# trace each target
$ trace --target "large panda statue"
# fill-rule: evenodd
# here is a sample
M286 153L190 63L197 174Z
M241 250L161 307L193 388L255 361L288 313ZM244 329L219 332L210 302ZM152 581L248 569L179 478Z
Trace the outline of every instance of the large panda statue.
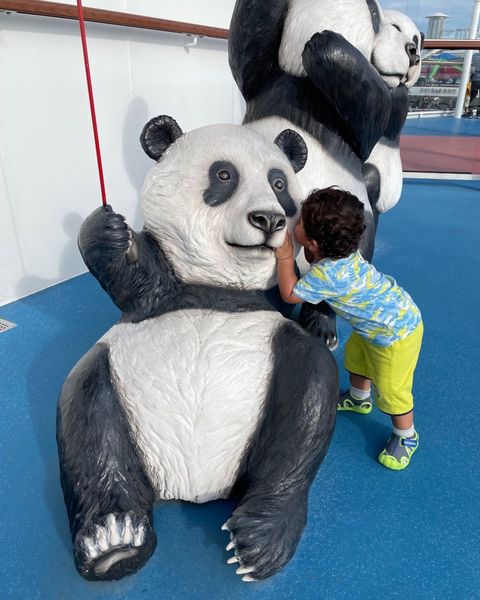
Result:
M96 210L83 222L78 244L87 266L122 311L121 321L110 329L77 364L64 383L59 401L57 431L62 486L69 518L77 569L86 579L115 580L136 571L149 559L156 545L152 511L155 502L174 499L200 503L236 495L239 504L223 528L230 534L231 563L237 563L237 573L247 581L267 578L282 568L293 555L306 522L308 491L329 444L334 425L339 373L330 352L320 340L280 314L268 301L264 292L276 283L274 250L298 218L301 195L294 172L305 166L306 143L294 131L282 131L274 145L252 129L230 125L209 126L185 134L171 117L157 117L145 126L141 139L145 152L157 162L146 178L142 196L144 228L140 234L130 230L122 217L107 207Z
M409 17L397 10L384 10L385 23L382 30L384 34L380 36L372 58L372 62L392 91L392 117L386 131L371 153L363 167L364 178L376 223L379 215L393 208L400 198L403 185L403 172L400 151L400 135L406 119L409 107L408 91L417 81L421 73L421 48L424 36ZM395 54L403 58L403 66L397 73L389 71L389 65L385 63L384 57ZM408 56L402 53L404 48L408 48Z
M383 78L391 73L407 73L410 67L411 53L409 48L389 44L395 50L381 56L384 72L380 74L371 61L376 49L385 49L385 37L393 32L393 26L385 31L383 11L375 0L237 0L230 25L229 60L233 76L247 103L244 123L272 140L285 128L291 128L300 133L307 143L308 159L304 169L297 175L304 197L313 189L337 185L354 193L365 205L366 230L359 249L368 260L372 259L376 226L362 171L362 165L389 126L391 119L397 120L392 92ZM332 348L337 344L334 314L324 302L315 307L304 303L301 312L301 322L321 335ZM326 317L318 323L319 309Z

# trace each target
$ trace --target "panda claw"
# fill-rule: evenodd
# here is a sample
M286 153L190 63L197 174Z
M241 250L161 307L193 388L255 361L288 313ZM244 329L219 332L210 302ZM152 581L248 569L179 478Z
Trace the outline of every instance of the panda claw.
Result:
M255 567L251 567L241 566L236 569L236 574L239 575L246 575L254 571L255 569Z
M226 522L222 525L221 530L225 531L229 531L227 524L227 522Z
M337 338L332 338L332 340L327 345L330 351L333 352L338 349L339 343Z
M233 542L231 541L226 547L226 551L229 551L235 548L235 546Z
M237 556L233 556L227 560L227 564L233 564L237 562L239 562L239 560Z
M242 577L242 581L247 582L253 582L256 580L249 575L244 575L246 576Z
M97 557L99 553L91 537L86 537L84 541L84 543L85 547L90 559L93 559Z

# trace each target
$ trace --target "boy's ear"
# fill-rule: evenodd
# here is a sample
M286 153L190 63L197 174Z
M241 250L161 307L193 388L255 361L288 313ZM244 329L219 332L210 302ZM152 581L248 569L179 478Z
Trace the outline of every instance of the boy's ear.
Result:
M307 247L310 252L315 255L318 255L319 250L319 246L316 240L310 239L308 239L307 242L308 243Z

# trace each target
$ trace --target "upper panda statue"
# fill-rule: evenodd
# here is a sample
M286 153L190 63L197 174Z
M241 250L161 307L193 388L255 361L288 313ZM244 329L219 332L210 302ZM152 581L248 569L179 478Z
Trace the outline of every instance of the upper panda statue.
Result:
M230 25L229 58L232 73L247 103L244 123L272 140L285 128L291 128L300 133L307 143L308 159L304 169L297 175L304 197L313 189L337 185L354 193L365 205L366 229L360 247L362 254L370 261L374 250L375 222L362 171L362 165L392 122L398 121L395 98L385 80L392 74L406 75L413 59L411 50L406 43L402 49L392 40L393 28L386 29L382 10L375 0L237 0ZM332 347L336 341L333 314L324 303L320 303L326 317L319 330ZM301 321L308 325L313 309L305 303L302 307ZM381 72L371 62L381 64Z
M282 131L274 145L252 129L230 125L209 126L185 134L171 117L158 117L146 124L140 141L149 156L157 161L147 176L142 195L144 229L140 234L130 230L122 217L108 207L95 210L85 221L79 234L79 246L85 263L123 313L120 319L75 366L64 384L59 401L57 428L61 477L78 571L87 579L117 579L136 571L150 558L156 544L152 512L154 502L171 499L200 502L237 495L239 503L224 527L230 534L229 548L236 552L228 561L238 563L237 573L249 581L267 578L283 567L293 555L306 522L308 490L329 445L334 425L338 378L335 360L322 342L273 309L264 294L275 282L275 251L297 219L301 195L294 172L302 168L307 157L304 140L293 131Z
M421 73L421 47L424 36L408 16L396 10L384 10L385 22L382 35L376 47L376 52L373 58L375 68L381 73L384 80L392 90L393 104L390 122L379 143L375 146L363 167L363 172L368 194L376 222L378 215L391 209L400 200L403 184L403 172L400 151L400 134L405 123L409 107L408 91L417 81ZM408 58L403 54L404 64L398 73L390 72L388 64L384 64L384 56L401 55L404 48L409 48Z

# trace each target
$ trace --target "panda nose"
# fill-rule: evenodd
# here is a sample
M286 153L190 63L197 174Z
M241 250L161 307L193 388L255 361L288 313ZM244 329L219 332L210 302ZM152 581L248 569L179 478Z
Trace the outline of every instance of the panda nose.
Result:
M418 64L420 60L420 57L417 53L417 48L415 44L410 42L406 44L405 48L408 56L409 56L410 66L414 66Z
M264 232L269 236L276 232L285 228L286 226L286 220L284 215L277 213L257 211L249 214L248 217L249 222L256 228Z

